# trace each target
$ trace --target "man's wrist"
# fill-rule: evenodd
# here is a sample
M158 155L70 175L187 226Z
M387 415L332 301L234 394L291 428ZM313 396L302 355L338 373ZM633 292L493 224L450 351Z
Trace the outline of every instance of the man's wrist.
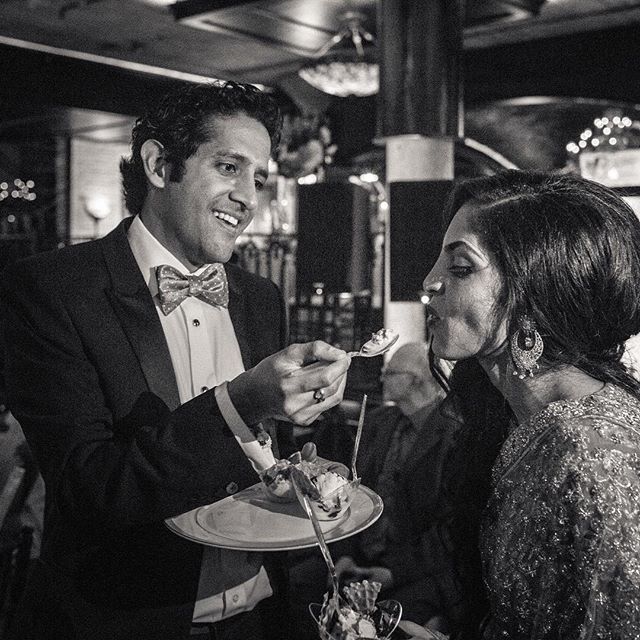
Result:
M268 417L260 408L260 401L250 383L251 374L246 371L227 383L227 391L235 409L247 425L258 424Z
M258 474L274 465L275 459L272 449L272 443L271 438L261 423L252 427L246 424L234 405L228 390L228 383L225 382L215 388L215 397L222 416L245 454Z

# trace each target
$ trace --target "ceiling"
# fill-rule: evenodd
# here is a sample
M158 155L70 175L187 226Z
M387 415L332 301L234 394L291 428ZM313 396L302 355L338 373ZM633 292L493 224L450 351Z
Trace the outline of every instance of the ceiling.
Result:
M316 54L340 27L342 14L350 9L363 13L365 29L376 34L376 0L179 0L1 0L0 5L0 55L4 61L0 86L0 140L38 137L39 132L81 135L107 140L127 140L131 120L114 114L136 115L144 103L177 81L229 78L268 85L282 91L300 107L321 110L332 109L336 130L346 129L341 149L348 149L348 139L363 147L353 132L359 123L343 113L352 109L348 99L332 99L307 85L296 71ZM575 96L640 103L640 65L636 64L640 11L640 1L621 0L466 0L463 39L464 52L464 99L467 106L530 95ZM366 141L374 137L375 99L358 99L358 120L370 122L358 136Z
M196 80L206 78L231 78L270 85L289 84L304 61L314 57L340 27L340 16L350 9L364 14L366 29L376 34L376 0L265 0L249 2L240 0L93 0L3 0L0 4L0 44L113 66L164 77ZM626 0L466 0L464 26L464 48L468 51L640 23L640 2Z
M0 178L28 174L51 196L38 203L51 237L56 237L56 145L66 137L77 136L106 141L128 141L132 119L148 103L181 80L201 81L213 78L228 78L267 85L302 109L329 113L335 143L344 165L361 156L371 155L383 162L379 148L374 148L377 98L332 99L309 86L297 76L297 69L314 58L340 27L343 12L355 9L364 15L366 29L375 35L377 2L396 2L408 6L425 0L179 0L0 0ZM551 166L561 166L564 140L573 139L604 104L598 100L640 104L640 68L637 58L640 24L640 0L465 0L462 88L467 135L526 166L533 148ZM551 109L549 101L512 102L524 96L569 97ZM595 101L577 113L576 97ZM559 145L549 147L549 130Z

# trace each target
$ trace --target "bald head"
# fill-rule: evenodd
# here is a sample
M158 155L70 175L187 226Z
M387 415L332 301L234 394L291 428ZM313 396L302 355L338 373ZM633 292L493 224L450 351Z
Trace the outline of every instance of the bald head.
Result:
M429 349L426 342L414 342L401 345L393 354L383 371L383 394L384 400L396 403L407 416L438 398L445 396L443 390L432 374L429 365Z

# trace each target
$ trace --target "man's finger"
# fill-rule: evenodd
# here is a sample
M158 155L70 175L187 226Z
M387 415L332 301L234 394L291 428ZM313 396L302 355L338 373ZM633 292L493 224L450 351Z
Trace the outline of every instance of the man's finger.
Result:
M298 343L290 345L286 350L288 358L295 363L301 366L306 364L307 366L318 361L332 362L343 358L347 355L345 351L320 340L306 343Z
M329 361L330 360L315 361L310 364L293 370L286 374L286 377L294 379L301 384L304 391L323 386L327 386L347 371L351 363L351 359L343 353L342 357Z
M305 460L309 462L313 462L317 457L317 448L314 442L309 441L304 444L300 452L303 460Z

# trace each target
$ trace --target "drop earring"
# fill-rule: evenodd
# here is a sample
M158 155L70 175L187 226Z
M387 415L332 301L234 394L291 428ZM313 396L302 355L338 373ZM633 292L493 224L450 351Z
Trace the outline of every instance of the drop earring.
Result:
M533 377L533 371L539 368L538 361L544 349L544 343L531 318L525 315L520 318L520 328L511 336L510 343L511 356L515 366L513 375L517 375L520 379L524 379L526 376Z

